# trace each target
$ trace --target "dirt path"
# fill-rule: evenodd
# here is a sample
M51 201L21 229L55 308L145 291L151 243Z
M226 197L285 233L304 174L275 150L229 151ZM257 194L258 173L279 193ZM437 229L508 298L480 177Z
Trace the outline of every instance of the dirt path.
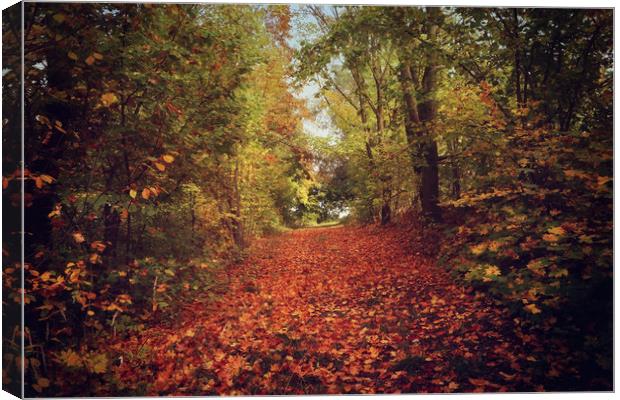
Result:
M504 336L512 330L498 310L452 283L449 276L409 246L411 234L401 229L333 227L295 231L256 242L246 263L229 272L230 285L225 294L214 303L197 302L188 306L177 327L152 329L122 345L125 361L118 371L120 381L130 389L152 394L292 394L315 393L370 393L531 390L536 389L518 374L524 351Z

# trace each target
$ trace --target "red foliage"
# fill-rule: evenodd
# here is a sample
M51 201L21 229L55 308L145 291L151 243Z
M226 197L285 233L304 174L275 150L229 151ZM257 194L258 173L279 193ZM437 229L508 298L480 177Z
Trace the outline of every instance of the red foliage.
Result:
M375 393L530 390L541 389L527 375L519 373L531 357L513 338L511 322L482 296L473 294L458 286L426 256L409 245L412 233L402 228L346 228L307 229L260 240L252 247L252 255L242 264L220 275L225 288L217 301L203 299L187 306L175 326L153 328L130 340L113 344L125 361L115 371L130 391L146 381L148 394L292 394L315 393Z

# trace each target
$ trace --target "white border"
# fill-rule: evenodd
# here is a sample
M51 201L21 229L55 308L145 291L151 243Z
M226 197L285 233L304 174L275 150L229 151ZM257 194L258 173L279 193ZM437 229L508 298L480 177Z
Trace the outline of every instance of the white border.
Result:
M352 4L375 5L403 5L458 6L495 7L551 7L574 8L615 8L615 2L608 0L590 0L586 2L582 0L544 1L529 0L516 2L508 0L483 1L479 0L428 0L424 1L414 0L405 1L401 0L383 0L379 1L359 0L339 0L335 1L321 0L305 1L301 0L279 1L252 1L245 0L238 3L254 4L259 3L284 4ZM517 399L523 397L541 396L547 399L581 399L585 397L589 399L608 399L616 397L616 393L571 392L569 393L539 393L535 394L525 393L493 394L444 394L422 395L415 394L397 395L375 395L376 398L394 397L412 399L428 397L443 398L447 396L457 396L461 399L492 398L500 398L508 400ZM615 352L617 340L620 336L615 328L616 314L620 304L616 295L617 281L614 277L614 385L619 382L619 369L615 362ZM615 118L619 110L616 90L616 76L614 73L614 154L618 119ZM159 0L151 0L149 1L133 1L131 2L167 3L190 3L190 1L174 0L163 1ZM5 9L17 2L9 0L0 0L1 9ZM275 396L238 396L242 399L269 399ZM4 391L0 391L0 400L16 398ZM614 222L616 215L615 211L619 203L618 197L614 196ZM300 396L309 399L319 399L327 395L315 396ZM614 29L618 24L618 14L614 11ZM614 265L620 260L620 255L615 251L614 258ZM615 29L614 31L614 55L617 54L618 46L615 40ZM232 3L228 1L204 1L204 3ZM618 161L614 156L614 171L616 171ZM194 399L207 399L213 397L190 397ZM614 225L614 250L615 246L616 229ZM126 2L115 0L109 0L106 2ZM89 399L87 398L76 397L72 399ZM144 399L144 397L133 397L137 399ZM347 395L347 397L360 397L358 396ZM22 124L22 139L24 129ZM616 188L614 179L614 194ZM22 69L22 83L23 81L23 67ZM22 146L22 160L24 150ZM22 119L24 111L22 107Z

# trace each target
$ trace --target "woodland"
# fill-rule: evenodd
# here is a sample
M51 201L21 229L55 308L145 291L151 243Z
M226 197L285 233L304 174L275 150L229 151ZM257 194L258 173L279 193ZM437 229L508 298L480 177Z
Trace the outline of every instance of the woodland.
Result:
M78 3L26 3L22 24L19 6L3 10L3 265L3 390L20 394L22 367L26 397L577 391L613 391L613 10L609 9Z

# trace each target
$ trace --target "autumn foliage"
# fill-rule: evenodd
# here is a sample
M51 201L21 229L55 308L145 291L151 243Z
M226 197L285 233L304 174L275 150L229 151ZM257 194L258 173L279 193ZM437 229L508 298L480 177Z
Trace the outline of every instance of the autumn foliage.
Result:
M369 393L543 390L544 376L533 378L530 372L548 356L533 337L527 352L524 344L509 333L513 324L506 312L492 306L485 298L455 284L424 252L424 242L412 243L413 230L338 227L308 229L256 242L252 249L253 255L221 279L230 281L225 294L216 301L201 299L187 306L176 323L167 328L154 329L112 346L125 362L117 369L122 390L139 388L142 382L151 381L144 394L152 395Z
M23 367L25 396L106 396L612 390L613 188L613 31L612 10L179 4L25 3L23 21L18 6L3 12L3 267L3 389L19 394Z

